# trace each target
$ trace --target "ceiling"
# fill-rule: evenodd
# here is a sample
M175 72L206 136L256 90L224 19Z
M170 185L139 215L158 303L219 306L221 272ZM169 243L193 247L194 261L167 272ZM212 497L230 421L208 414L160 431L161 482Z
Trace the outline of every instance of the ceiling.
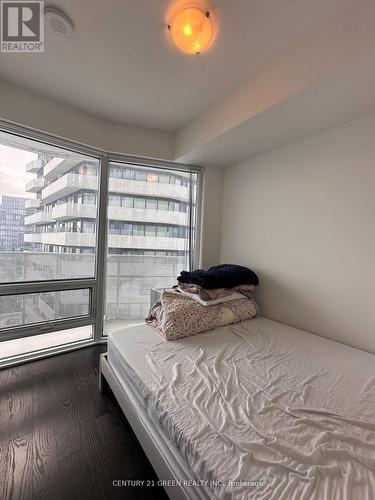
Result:
M180 53L171 45L166 26L172 3L164 0L56 0L53 5L62 9L74 22L74 33L68 38L60 38L46 32L45 54L0 54L0 78L112 121L172 131L178 130L195 118L205 113L234 88L257 73L259 69L282 50L294 45L308 32L315 29L320 22L355 4L358 0L210 0L210 6L219 29L215 42L209 51L198 56L188 56ZM183 4L186 0L175 0ZM196 0L201 3L207 0Z
M176 156L179 162L198 165L212 165L223 167L242 161L308 136L375 112L375 50L370 54L323 81L319 81L305 89L295 93L272 106L220 134L204 141L196 147L190 147L186 153Z

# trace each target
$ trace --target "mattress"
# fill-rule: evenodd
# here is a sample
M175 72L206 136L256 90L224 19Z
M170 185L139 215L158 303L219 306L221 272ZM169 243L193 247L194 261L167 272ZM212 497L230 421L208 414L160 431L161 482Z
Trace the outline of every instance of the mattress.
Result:
M375 498L375 355L263 318L259 317L202 334L170 342L164 341L146 324L114 332L108 338L108 360L120 381L131 380L140 400L166 437L173 442L191 472L192 480L198 481L209 498L228 499L346 500Z

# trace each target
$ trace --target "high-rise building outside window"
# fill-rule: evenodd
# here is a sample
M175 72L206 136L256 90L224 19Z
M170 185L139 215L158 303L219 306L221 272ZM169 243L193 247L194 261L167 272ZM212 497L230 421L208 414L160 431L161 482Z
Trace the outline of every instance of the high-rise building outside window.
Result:
M9 353L17 350L16 340L5 335L4 329L15 329L14 337L22 336L22 327L33 326L35 350L39 340L43 339L44 345L64 345L74 338L74 342L87 341L95 336L92 329L101 325L101 335L130 324L142 321L148 313L151 287L164 287L173 285L180 270L189 268L197 254L196 241L198 207L199 171L169 168L110 160L103 168L100 155L81 153L69 148L59 147L0 131L0 348ZM107 220L101 227L105 234L98 235L99 221L99 199L105 200ZM101 269L105 270L101 280L98 275L98 248L106 243ZM99 294L103 300L100 322L96 316ZM106 192L100 189L102 175L106 175ZM19 284L18 293L9 293L11 284ZM53 330L49 341L41 332ZM71 282L72 291L66 291L67 281ZM28 293L23 292L23 283Z

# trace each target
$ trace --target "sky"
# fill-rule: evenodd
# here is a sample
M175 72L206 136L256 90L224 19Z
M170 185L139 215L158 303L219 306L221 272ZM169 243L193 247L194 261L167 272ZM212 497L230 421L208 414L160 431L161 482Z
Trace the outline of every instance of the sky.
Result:
M35 178L35 174L30 174L26 173L26 164L31 161L37 158L37 154L29 152L24 150L2 145L0 143L0 195L4 195L28 198L35 198L35 194L25 192L25 185L30 179Z

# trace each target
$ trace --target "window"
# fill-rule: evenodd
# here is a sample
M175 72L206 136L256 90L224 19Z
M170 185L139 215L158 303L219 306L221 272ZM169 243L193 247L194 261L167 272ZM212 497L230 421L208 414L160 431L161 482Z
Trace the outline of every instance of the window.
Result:
M120 195L109 195L109 205L112 206L121 206L121 203L122 199Z
M67 206L64 199L65 193L62 186L58 181L59 177L75 170L80 173L74 174L82 177L82 184L86 183L86 176L91 175L99 170L99 160L87 158L83 155L8 134L2 132L0 136L0 230L2 234L0 249L0 282L4 283L83 278L95 278L95 254L81 266L73 265L69 266L67 256L63 262L60 253L53 250L57 246L69 247L80 246L79 240L55 233L81 232L77 226L84 214ZM91 213L90 230L92 234L90 245L94 250L96 246L96 193L89 193L90 201L94 206ZM89 179L94 189L98 190L98 176ZM52 157L64 157L64 161L57 163L52 161ZM78 197L79 188L75 188L76 184L72 182L70 189L75 190ZM63 203L56 205L63 198Z
M135 172L135 180L138 181L146 181L147 177L146 172L137 170Z
M122 170L116 167L111 167L110 170L110 177L118 178L122 178Z
M134 198L134 208L138 208L145 209L146 207L146 202L145 198L140 198L136 197L138 198Z
M86 341L92 337L95 320L94 309L94 297L96 293L96 228L97 224L96 197L100 167L100 159L81 153L0 130L0 229L1 233L0 256L0 365L6 353L18 346L21 352L26 338L30 338L28 349L38 344L37 336L50 332L51 345L65 347L73 337L65 336L67 330L74 330L74 341ZM80 233L87 233L85 243L91 250L87 255L79 252L82 242ZM63 184L58 180L64 176L70 184L68 198ZM82 202L90 204L92 210L86 213L82 211ZM80 182L69 181L68 174L78 177ZM43 348L49 347L45 336ZM87 186L88 191L81 190ZM6 344L12 348L5 349Z
M90 193L83 193L82 199L82 203L87 204L97 205L96 204L96 194Z
M182 232L180 237L179 229L178 227L173 226L167 228L167 234L169 237L176 238L181 237L184 238L185 236L183 232Z
M168 175L163 174L159 176L159 182L162 183L167 184L171 183L170 180L170 176Z
M121 225L118 223L110 222L109 225L109 233L112 234L120 234L121 232Z
M122 206L125 207L129 208L133 208L134 204L134 198L126 196L125 196L123 197L122 198Z
M133 236L144 236L145 232L145 228L144 225L134 225L133 228Z
M169 204L168 200L159 200L158 203L158 209L161 210L168 210Z
M157 204L157 200L155 199L147 199L146 202L146 209L153 210L157 210L158 206Z
M134 208L145 208L145 214L126 212L126 220L117 221L126 231L129 237L121 243L113 233L113 221L109 220L108 246L106 276L106 311L104 332L106 333L121 326L143 321L149 310L149 291L151 287L162 287L174 285L176 278L182 269L188 269L196 257L196 228L198 173L162 169L158 172L154 169L146 167L138 168L134 172L134 179L145 181L137 189L137 194L134 198ZM131 168L124 163L112 163L110 167L123 168L125 178ZM132 192L134 186L124 184L124 191ZM161 184L167 185L176 190L165 189ZM180 215L180 211L186 214L183 219ZM119 245L123 246L122 252L118 249Z
M0 366L19 359L27 359L40 353L63 350L72 345L83 345L100 340L102 335L114 328L142 321L148 311L150 287L171 286L182 269L190 269L196 258L199 169L160 168L149 160L144 160L148 166L111 160L111 155L16 126L0 122ZM107 204L107 221L104 214L97 213L97 207Z
M126 224L120 224L121 230L121 234L128 235L132 235L133 233L133 228L132 224L128 224L124 223Z
M122 178L128 180L134 180L135 176L135 174L134 170L126 169L122 170L124 169L119 168L119 172L120 170L122 173Z
M167 236L167 227L165 226L157 226L157 237L162 238L166 238Z
M95 231L95 223L91 221L82 221L81 232L84 233L94 233Z
M67 290L58 292L54 291L41 293L35 293L1 296L0 299L0 329L7 329L19 326L29 325L53 321L75 317L88 317L90 313L90 289L82 290Z
M152 198L136 196L134 197L121 194L109 194L108 202L109 206L120 206L128 208L136 208L154 210L167 210L173 212L187 212L187 204L183 202L159 198ZM88 204L96 202L96 196L88 193L83 193L82 203Z
M148 225L145 228L145 236L149 236L156 237L156 226Z

